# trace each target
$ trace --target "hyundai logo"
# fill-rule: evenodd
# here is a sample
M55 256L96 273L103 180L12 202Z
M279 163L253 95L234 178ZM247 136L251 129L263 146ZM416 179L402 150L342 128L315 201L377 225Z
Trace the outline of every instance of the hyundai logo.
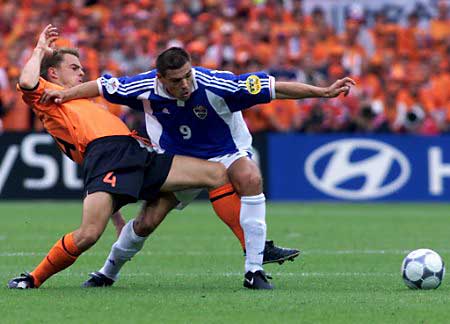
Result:
M338 198L356 200L370 199L382 197L399 190L407 181L410 175L410 165L406 157L394 147L378 141L366 139L343 139L321 146L309 155L305 163L305 176L315 188L331 196Z

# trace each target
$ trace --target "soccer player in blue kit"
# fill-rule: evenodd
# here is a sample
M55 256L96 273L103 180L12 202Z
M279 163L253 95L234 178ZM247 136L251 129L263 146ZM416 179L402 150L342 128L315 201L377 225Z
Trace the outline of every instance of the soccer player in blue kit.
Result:
M252 138L243 119L241 111L254 105L269 102L274 99L297 99L315 97L333 98L342 93L347 94L355 82L348 77L338 80L329 87L318 87L296 82L280 82L264 72L257 72L238 75L225 71L212 70L201 67L192 67L189 54L182 48L172 47L161 53L156 60L156 69L130 77L116 78L106 74L98 79L64 91L49 91L42 97L42 101L64 102L72 99L102 95L111 102L125 105L144 112L148 134L156 151L191 156L221 162L226 166L232 186L223 195L239 194L241 206L223 206L223 210L215 208L216 212L240 240L246 252L244 286L251 289L272 289L263 270L264 251L273 247L273 243L266 242L265 197L262 191L262 178L258 167L251 157ZM109 286L115 281L122 266L143 247L143 242L162 220L171 209L184 207L198 195L201 190L186 190L160 200L154 207L153 219L142 222L130 221L124 228L118 240L114 245L102 269L92 274L85 286ZM281 254L285 253L285 259L296 257L300 251L292 249L280 249Z

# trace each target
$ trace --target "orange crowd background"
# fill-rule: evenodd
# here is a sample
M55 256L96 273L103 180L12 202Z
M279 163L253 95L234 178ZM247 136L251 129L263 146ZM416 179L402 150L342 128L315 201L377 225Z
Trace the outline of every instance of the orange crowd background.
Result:
M450 131L450 25L448 1L435 1L435 15L425 18L416 9L393 21L382 9L369 20L365 14L347 15L344 30L336 31L320 4L309 13L305 13L303 1L295 0L286 5L285 1L182 0L172 1L156 0L122 1L117 0L77 1L24 0L19 1L0 0L0 118L2 131L19 131L42 130L41 126L21 99L15 89L20 70L30 55L41 29L50 22L58 27L61 37L56 46L72 46L79 49L88 81L106 73L117 75L131 75L150 70L158 53L169 46L183 46L191 53L194 65L240 73L265 70L280 80L293 80L326 87L337 79L348 75L358 82L349 96L330 100L312 99L293 101L275 101L246 110L244 115L251 132L275 131L282 132L386 132L395 133L438 134ZM124 108L102 103L122 118L133 128L142 128L143 117Z

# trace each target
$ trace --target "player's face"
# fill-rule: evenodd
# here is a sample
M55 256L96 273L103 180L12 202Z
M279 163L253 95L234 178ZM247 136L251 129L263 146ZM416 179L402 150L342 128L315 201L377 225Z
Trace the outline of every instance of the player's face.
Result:
M192 93L193 89L193 77L191 64L188 62L179 69L171 70L167 70L164 76L158 73L158 79L162 82L169 94L178 99L184 101L188 100Z
M58 77L59 84L65 88L73 87L79 84L83 83L83 79L84 73L82 66L79 60L76 56L69 54L65 54L63 60L60 65L56 70Z

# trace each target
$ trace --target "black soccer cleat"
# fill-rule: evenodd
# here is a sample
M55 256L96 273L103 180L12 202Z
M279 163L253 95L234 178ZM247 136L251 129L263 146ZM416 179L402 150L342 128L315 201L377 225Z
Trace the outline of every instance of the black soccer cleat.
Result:
M89 274L91 278L86 281L82 284L82 287L86 288L99 287L105 287L112 286L114 282L114 281L103 274L99 272L94 272Z
M245 274L243 283L244 287L245 287L249 289L262 290L269 290L273 289L273 287L268 280L268 279L272 279L271 277L266 275L264 271L260 270L253 272L249 271Z
M263 259L263 264L274 263L278 263L281 265L285 260L293 261L300 253L300 251L296 249L284 248L275 246L273 241L266 241L265 244Z
M23 273L18 277L11 279L8 283L8 288L13 289L26 289L35 288L34 281L33 277L29 273L25 272L26 273Z

